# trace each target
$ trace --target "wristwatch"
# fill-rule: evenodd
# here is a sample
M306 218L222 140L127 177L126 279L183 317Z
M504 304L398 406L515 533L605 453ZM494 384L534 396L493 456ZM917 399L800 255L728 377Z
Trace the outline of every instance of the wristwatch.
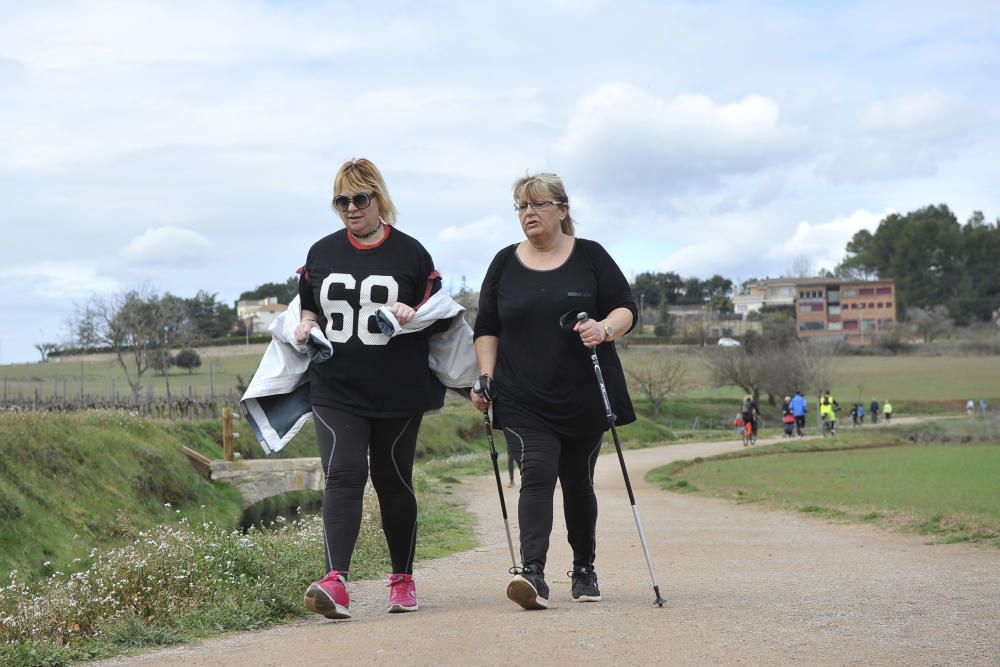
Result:
M611 338L615 330L612 326L608 324L604 324L603 330L606 335L606 340Z

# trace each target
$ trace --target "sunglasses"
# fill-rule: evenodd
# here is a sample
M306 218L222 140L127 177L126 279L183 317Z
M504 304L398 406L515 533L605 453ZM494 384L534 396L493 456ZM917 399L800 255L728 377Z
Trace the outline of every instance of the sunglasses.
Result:
M361 192L349 197L345 195L339 195L334 197L332 202L335 209L341 212L346 212L352 202L357 210L366 209L370 204L374 193L365 193Z

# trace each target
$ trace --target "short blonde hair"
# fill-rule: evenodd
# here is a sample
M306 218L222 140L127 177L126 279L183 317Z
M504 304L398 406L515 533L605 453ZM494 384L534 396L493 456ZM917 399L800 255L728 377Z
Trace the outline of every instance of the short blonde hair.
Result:
M575 224L569 211L569 199L562 181L560 177L553 173L541 172L533 174L529 173L515 182L513 188L513 196L515 203L522 199L531 200L547 197L559 202L566 207L566 216L561 222L561 231L568 236L575 236Z
M378 200L381 217L386 224L395 225L397 218L397 211L390 197L383 177L377 167L370 161L364 158L355 158L344 163L338 171L335 177L332 196L336 197L345 187L356 192L370 192L373 198Z

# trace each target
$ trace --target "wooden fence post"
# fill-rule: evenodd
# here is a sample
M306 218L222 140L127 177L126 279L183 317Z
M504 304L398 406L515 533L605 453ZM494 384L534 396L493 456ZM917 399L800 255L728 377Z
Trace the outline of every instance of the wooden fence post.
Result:
M231 407L227 406L223 410L223 452L225 461L233 461L232 426L232 411Z

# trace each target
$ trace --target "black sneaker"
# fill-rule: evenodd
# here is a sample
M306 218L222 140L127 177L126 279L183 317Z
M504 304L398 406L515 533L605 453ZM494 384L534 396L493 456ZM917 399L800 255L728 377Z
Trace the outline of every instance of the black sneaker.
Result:
M544 609L548 608L549 589L544 579L542 569L536 565L526 565L520 574L515 575L508 584L507 591L507 597L525 609Z
M596 572L592 566L574 566L573 570L566 574L572 578L572 589L571 593L574 601L579 602L599 601L602 599L599 591Z

